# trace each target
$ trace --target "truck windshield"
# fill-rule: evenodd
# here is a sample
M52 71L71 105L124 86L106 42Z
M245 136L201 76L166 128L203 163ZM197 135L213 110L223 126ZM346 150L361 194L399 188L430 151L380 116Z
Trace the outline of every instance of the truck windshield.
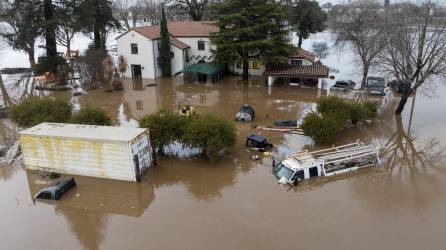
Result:
M283 163L279 163L275 168L274 170L274 174L276 177L276 178L280 180L283 176L284 177L288 180L291 178L294 173L294 171L285 166Z

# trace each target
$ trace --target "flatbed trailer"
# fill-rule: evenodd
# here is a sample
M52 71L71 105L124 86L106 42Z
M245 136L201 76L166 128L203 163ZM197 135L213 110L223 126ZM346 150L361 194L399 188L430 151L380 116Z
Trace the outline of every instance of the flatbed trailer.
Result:
M309 152L308 150L289 154L276 166L274 166L274 173L279 182L285 184L296 184L301 180L316 176L331 176L341 174L358 170L358 169L374 165L380 163L379 154L379 147L370 143L365 143L358 140L356 142L340 146L336 146L326 149Z

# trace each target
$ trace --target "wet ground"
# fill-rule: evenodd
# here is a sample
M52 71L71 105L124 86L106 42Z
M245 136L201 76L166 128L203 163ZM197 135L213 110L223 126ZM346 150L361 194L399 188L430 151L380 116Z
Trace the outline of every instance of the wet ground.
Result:
M446 105L446 86L440 84L428 95L418 94L413 110L411 98L402 117L393 116L394 98L387 98L379 119L374 124L351 130L339 136L337 142L342 143L360 139L373 141L384 146L382 165L335 178L317 178L292 187L278 185L271 173L271 159L265 158L253 162L248 157L253 154L243 148L246 136L255 131L250 124L237 124L238 140L230 158L213 164L201 159L161 159L158 166L149 171L141 184L76 176L77 187L57 202L33 202L32 196L48 180L35 173L11 166L0 166L0 249L7 249L372 249L443 249L446 244L444 235L446 200L446 164L444 150L446 146L446 117L443 109ZM156 81L157 86L147 86L151 81L137 82L126 80L124 91L107 93L102 88L73 99L74 106L100 106L112 116L115 124L122 126L135 126L138 118L162 108L175 110L189 102L200 112L214 112L231 120L243 103L249 103L256 109L256 125L270 125L277 119L300 119L313 108L318 97L327 94L322 90L277 85L271 88L266 87L262 78L245 82L236 77L229 77L215 85L182 84L180 79ZM279 157L286 153L312 147L310 139L303 136L262 131L276 145L275 154ZM14 129L6 124L0 130L0 138L6 140ZM355 93L336 93L354 98Z

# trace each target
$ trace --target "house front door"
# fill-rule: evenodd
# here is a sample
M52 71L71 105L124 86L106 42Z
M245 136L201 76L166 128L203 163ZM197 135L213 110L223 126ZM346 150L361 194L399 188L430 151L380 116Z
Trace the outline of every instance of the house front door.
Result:
M132 74L132 78L142 78L142 72L141 65L131 65Z

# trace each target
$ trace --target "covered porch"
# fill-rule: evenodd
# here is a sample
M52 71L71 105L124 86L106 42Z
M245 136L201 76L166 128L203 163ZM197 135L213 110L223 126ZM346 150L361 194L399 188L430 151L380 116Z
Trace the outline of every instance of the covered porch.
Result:
M304 85L311 86L318 86L318 88L322 88L322 79L329 77L329 68L321 63L317 63L310 65L293 65L283 63L277 64L269 65L265 71L263 75L267 77L268 86L272 86L277 79L282 78L287 83L291 85L300 86Z

